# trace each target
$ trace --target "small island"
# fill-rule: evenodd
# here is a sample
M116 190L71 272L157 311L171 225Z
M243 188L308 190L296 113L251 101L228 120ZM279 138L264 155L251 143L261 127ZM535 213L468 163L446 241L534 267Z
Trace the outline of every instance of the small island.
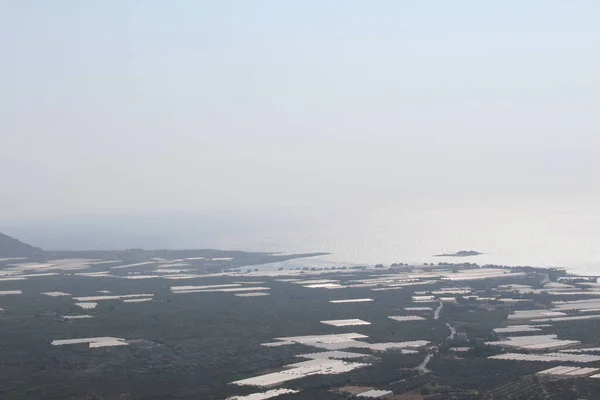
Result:
M435 257L465 257L481 255L482 253L475 251L471 250L467 251L463 250L455 253L447 253L435 255Z

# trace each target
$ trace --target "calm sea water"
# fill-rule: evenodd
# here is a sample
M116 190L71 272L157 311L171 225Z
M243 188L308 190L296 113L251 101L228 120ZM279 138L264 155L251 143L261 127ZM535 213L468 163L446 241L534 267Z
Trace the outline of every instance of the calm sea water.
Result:
M600 209L593 203L558 203L498 204L438 206L396 204L368 207L364 206L315 212L308 210L279 210L273 214L244 212L197 215L125 216L97 219L78 219L9 225L7 233L48 249L147 248L213 248L255 251L294 252L328 252L332 255L293 262L299 265L366 264L401 262L473 261L482 264L549 266L563 267L577 273L600 274ZM459 250L477 250L485 255L465 258L437 258L432 255Z

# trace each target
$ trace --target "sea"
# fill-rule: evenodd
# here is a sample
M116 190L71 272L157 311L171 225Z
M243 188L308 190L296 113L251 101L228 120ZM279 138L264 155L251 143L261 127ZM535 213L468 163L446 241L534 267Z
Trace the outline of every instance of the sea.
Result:
M0 231L45 249L68 249L72 250L95 249L153 248L164 249L205 248L288 253L325 252L329 255L290 261L286 266L330 266L404 263L473 262L481 265L490 264L517 266L560 267L577 274L600 275L600 209L595 202L573 201L481 202L447 203L390 201L384 204L329 207L286 207L258 210L222 210L207 212L122 213L99 216L76 216L30 221L11 221L2 225ZM439 254L456 252L463 250L473 250L484 254L471 257L434 257Z

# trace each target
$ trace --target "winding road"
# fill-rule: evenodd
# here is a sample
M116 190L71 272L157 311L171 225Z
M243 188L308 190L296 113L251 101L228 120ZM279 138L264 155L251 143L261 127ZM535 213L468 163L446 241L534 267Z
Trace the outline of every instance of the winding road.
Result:
M427 365L433 356L433 354L428 354L425 358L422 363L418 365L415 369L421 372L422 373L428 373L432 371L427 368Z
M443 304L440 300L439 306L435 309L433 318L434 320L438 320L440 315L440 313L443 307Z
M448 323L446 323L446 325L450 330L450 336L448 336L447 340L453 340L457 332L455 328L451 325Z
M433 357L435 353L428 353L422 363L418 365L415 369L423 373L428 373L432 371L426 367ZM450 331L450 335L448 336L446 340L453 340L457 332L455 327L446 322L446 325ZM440 317L440 313L443 308L443 302L440 302L438 307L435 309L433 319L438 321Z
M435 353L428 353L422 363L418 365L415 369L422 373L428 373L432 371L426 367L433 357ZM438 321L440 317L440 313L443 308L443 304L440 300L439 306L435 309L433 319ZM450 330L451 333L448 339L452 339L456 333L455 328L448 324L446 324Z

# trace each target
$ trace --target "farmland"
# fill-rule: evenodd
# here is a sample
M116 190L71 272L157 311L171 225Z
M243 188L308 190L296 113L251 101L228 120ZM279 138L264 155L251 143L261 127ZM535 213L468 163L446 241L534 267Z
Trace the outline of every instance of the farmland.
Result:
M596 287L588 282L561 283L540 281L538 272L523 268L481 267L469 264L391 268L288 269L283 263L277 268L246 268L236 254L210 257L168 258L113 260L85 257L36 260L2 261L0 289L0 373L2 398L36 399L40 398L73 399L224 399L228 398L341 399L352 395L342 388L357 387L372 395L467 399L517 398L525 393L548 394L545 399L565 390L546 391L547 386L567 385L584 393L598 393L600 380L592 378L600 367L598 328ZM220 266L218 272L206 274L206 265Z

